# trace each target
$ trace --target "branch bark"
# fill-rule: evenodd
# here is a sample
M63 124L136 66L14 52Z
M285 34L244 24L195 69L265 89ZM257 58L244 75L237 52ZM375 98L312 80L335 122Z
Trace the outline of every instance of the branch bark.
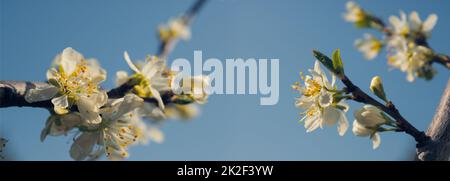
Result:
M53 110L53 105L51 100L30 103L25 100L25 96L27 92L31 89L48 85L48 83L42 82L16 81L0 81L0 108L13 107L26 107L41 108L49 110L51 113ZM130 90L129 86L121 86L117 88L111 89L108 93L109 99L115 99L123 97L126 93L126 92ZM163 101L165 104L169 104L175 102L176 95L170 91L160 92ZM144 101L149 103L153 103L157 104L157 100L153 98L145 98ZM73 107L72 111L77 111L77 107Z
M347 92L352 94L353 98L352 99L357 102L373 105L389 115L396 120L399 128L406 133L410 135L414 138L417 143L416 147L421 147L431 139L422 131L420 131L407 121L400 113L396 108L394 104L390 101L385 105L376 100L361 90L358 86L354 85L351 81L347 76L342 76L341 80L346 87Z
M448 161L450 154L450 80L449 78L447 85L446 89L445 89L439 104L437 108L436 113L426 133L431 139L422 147L417 148L417 156L419 160L426 161Z
M27 91L34 88L44 86L48 83L40 82L18 81L0 81L0 108L9 107L29 107L40 108L51 109L53 106L51 102L52 101L43 101L39 102L29 103L25 100L25 95Z

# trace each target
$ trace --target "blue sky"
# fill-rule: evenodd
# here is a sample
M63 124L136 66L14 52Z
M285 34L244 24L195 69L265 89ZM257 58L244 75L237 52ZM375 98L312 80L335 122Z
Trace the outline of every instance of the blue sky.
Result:
M170 121L163 127L166 137L165 143L132 147L129 160L396 160L409 158L415 149L412 138L402 133L383 133L381 147L372 151L370 139L355 137L349 130L344 137L339 137L335 127L306 133L302 125L298 123L300 110L294 107L294 98L298 96L289 86L298 79L298 71L305 71L313 65L312 48L330 54L334 48L340 48L347 75L366 92L373 76L380 75L383 79L386 92L405 117L421 130L425 130L431 120L450 73L440 66L435 66L440 73L431 81L418 80L414 83L407 83L404 73L394 70L388 70L384 53L372 61L364 61L362 55L353 48L353 41L369 31L356 29L342 19L346 1L324 0L281 1L269 0L262 1L252 0L213 0L207 4L192 25L192 39L187 42L180 42L168 59L185 58L193 61L193 50L202 50L204 59L214 57L223 61L227 58L280 58L280 100L276 106L259 106L259 95L212 95L207 104L202 107L200 116L188 122ZM112 89L116 70L128 70L122 55L126 49L133 57L142 58L155 52L157 47L156 26L180 14L194 1L99 0L95 1L53 0L32 1L20 0L0 0L0 40L0 80L22 80L45 81L45 73L55 55L70 46L89 57L96 57L109 74L108 80L101 86ZM71 160L68 153L72 137L49 137L43 144L38 139L48 114L45 110L26 108L0 109L0 135L8 138L7 152L19 160ZM437 51L450 54L450 35L449 13L450 2L442 0L422 1L384 0L380 1L357 1L365 9L385 19L401 10L408 12L416 9L424 20L429 13L438 13L439 20L429 44ZM353 120L352 113L360 104L352 103L348 114L349 120Z

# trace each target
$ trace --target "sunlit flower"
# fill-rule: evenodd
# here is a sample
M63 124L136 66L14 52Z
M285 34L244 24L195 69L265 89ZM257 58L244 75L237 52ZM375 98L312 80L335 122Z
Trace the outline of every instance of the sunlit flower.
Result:
M394 33L405 37L409 35L410 33L410 29L406 14L405 13L401 11L400 13L400 17L395 16L391 16L389 17L389 21L391 24L393 28Z
M388 57L388 62L390 65L399 69L403 72L407 72L407 80L410 82L414 81L416 76L425 77L423 78L429 79L436 73L434 69L427 63L431 60L432 54L432 50L426 47L422 46L416 46L413 42L409 42L403 38L399 37L393 37L398 40L391 40L395 46L392 50L392 52Z
M355 111L354 114L355 119L353 123L353 127L352 132L357 136L365 137L370 136L371 139L373 143L373 149L374 149L378 148L381 142L380 137L377 131L379 127L388 122L387 121L386 118L382 115L384 114L382 111L375 107L371 105L364 105L364 107L360 109Z
M140 118L134 114L134 110L143 105L143 99L133 94L127 94L124 98L118 99L114 101L107 107L101 109L102 117L102 123L96 127L88 127L83 130L81 135L77 137L72 145L70 152L71 157L76 160L83 160L97 155L98 150L102 150L110 160L120 160L129 156L127 149L128 146L135 143L139 140L143 133L143 130L135 123L139 123L135 120Z
M184 77L179 81L179 85L172 84L172 90L178 94L181 94L188 95L197 103L202 104L206 103L207 100L209 95L210 81L208 76L205 76L202 75L198 76L192 76ZM175 81L172 82L175 83Z
M301 77L304 81L304 86L302 86L298 83L292 86L293 88L301 92L302 96L296 100L296 106L306 110L302 119L308 132L315 131L318 127L323 128L324 125L332 126L337 122L338 126L337 127L339 135L344 135L348 127L348 122L345 113L348 109L348 105L342 100L336 100L334 96L336 91L335 82L336 77L332 74L332 81L330 84L325 73L321 70L319 61L316 61L313 70L309 70L312 76Z
M25 97L26 101L33 102L48 100L50 99L54 106L54 111L58 114L65 114L69 112L68 109L75 105L76 105L83 118L89 123L96 124L100 123L101 119L98 113L99 108L105 104L107 100L106 92L99 89L98 84L102 82L106 77L106 72L100 68L97 62L93 59L87 60L79 53L71 48L66 48L62 53L56 57L52 67L47 71L47 78L50 84L50 85L32 89L28 91Z
M170 22L166 25L161 25L159 28L159 36L161 40L161 41L166 42L179 38L186 40L190 39L191 33L189 28L186 23L184 19L180 18L176 18L169 21Z
M416 33L421 34L428 38L431 36L431 32L435 25L436 25L438 18L436 14L433 14L429 15L427 19L423 22L422 21L419 16L419 14L415 11L409 14L411 15L409 16L410 22L411 30Z
M350 1L346 3L346 7L347 11L344 15L344 19L349 22L356 23L360 23L364 21L366 21L367 15L367 14L360 6L355 3L351 1Z
M370 60L375 58L381 50L383 46L382 42L372 35L370 34L365 34L363 39L358 39L355 41L355 45L358 50L363 53L366 59Z
M160 91L166 91L170 90L170 75L167 75L165 68L165 62L157 58L153 57L146 61L143 66L136 66L131 60L127 52L125 52L124 57L131 70L133 70L135 74L129 78L126 72L117 72L117 78L116 83L118 84L123 83L127 81L131 78L138 80L138 84L134 86L134 92L139 96L144 98L151 97L156 99L160 108L164 109L165 106L160 95Z

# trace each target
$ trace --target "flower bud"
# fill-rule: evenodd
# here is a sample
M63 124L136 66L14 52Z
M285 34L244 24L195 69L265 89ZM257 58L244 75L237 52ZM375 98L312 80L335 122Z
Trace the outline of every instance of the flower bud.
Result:
M385 94L381 79L379 76L375 76L374 78L373 76L370 86L370 90L378 97L386 102L388 101Z

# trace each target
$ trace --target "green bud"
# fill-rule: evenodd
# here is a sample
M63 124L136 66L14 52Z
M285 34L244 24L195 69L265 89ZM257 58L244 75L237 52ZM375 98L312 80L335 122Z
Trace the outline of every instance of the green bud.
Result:
M332 59L333 67L337 76L342 77L344 76L344 68L340 54L340 49L336 49L333 53Z
M328 57L320 52L316 50L313 50L313 54L316 58L319 61L330 71L336 75L341 78L342 77L344 76L343 64L341 59L340 57L340 53L339 49L338 49L333 52L333 60Z
M381 78L379 76L375 76L374 78L373 76L370 86L370 90L378 97L386 102L388 102L382 83Z

